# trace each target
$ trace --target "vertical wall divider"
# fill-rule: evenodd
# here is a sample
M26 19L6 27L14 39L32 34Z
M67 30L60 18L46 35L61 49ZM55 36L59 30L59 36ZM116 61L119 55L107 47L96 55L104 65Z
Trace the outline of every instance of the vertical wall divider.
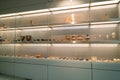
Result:
M118 30L119 28L119 41L118 50L118 54L120 51L120 21L119 23L118 26L119 24ZM120 2L119 0L118 8L119 12L118 10L119 14L118 13L119 16L119 21L120 19ZM119 54L119 55L120 55L120 54Z
M15 58L16 55L16 26L17 28L16 23L17 25L16 20L17 22L16 17L15 15L15 19L14 22L15 20L14 24L15 22L14 27L14 37L13 41L14 47L14 54L13 54ZM13 75L15 78L15 59L13 61L14 67L13 71L14 69L13 73L14 75Z
M119 11L118 10L119 14L118 12L119 18L120 20L120 1L118 5L118 9ZM120 39L120 21L119 23L119 41Z
M91 35L91 6L92 0L90 0L89 7L89 35ZM93 66L91 61L91 80L93 80ZM91 46L92 43L89 43L89 49L88 53L90 50ZM91 53L92 52L90 52L90 53ZM90 57L91 59L91 56Z

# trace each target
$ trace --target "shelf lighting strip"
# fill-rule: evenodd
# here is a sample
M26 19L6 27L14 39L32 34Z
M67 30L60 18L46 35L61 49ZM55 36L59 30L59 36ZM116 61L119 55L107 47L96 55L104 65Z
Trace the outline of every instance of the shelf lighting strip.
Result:
M35 27L32 26L30 27L16 27L16 29L33 29L44 28L48 28L50 26L33 26Z
M14 46L12 47L17 46L29 46L27 47L32 46L32 47L35 46L33 47L41 46L45 47L43 46L50 47L50 46L57 47L84 47L82 48L94 47L99 48L99 47L103 48L101 47L105 48L103 47L113 48L118 46L118 44L90 44L92 45L88 44L1 44L1 48L3 46L11 46L9 47Z
M54 46L57 47L89 47L89 44L52 44L53 48Z
M42 46L44 47L44 46L48 47L52 45L50 44L15 44L15 46L26 46L30 47L28 46L34 47L32 46L36 47L39 46L37 47Z
M31 27L27 28L10 28L4 29L0 29L0 31L9 31L10 32L15 30L18 31L24 30L25 31L29 30L30 31L43 31L56 30L67 30L80 29L88 29L90 27L86 26L74 26L72 27L59 27L47 28L43 28L39 27L33 28L34 27L30 28ZM91 28L113 28L117 27L117 24L105 24L103 25L91 25L90 29Z
M91 44L91 47L104 47L102 48L107 47L117 47L119 45L117 44Z
M105 9L114 8L118 6L115 4L113 4L111 5L99 6L91 7L91 10L96 10L101 9Z
M0 18L4 17L2 18L6 17L17 16L28 15L32 14L33 15L37 13L42 13L49 12L49 10L48 9L44 9L42 10L38 10L28 11L15 13L8 14L0 15Z
M105 24L103 25L91 25L90 29L91 28L112 28L117 27L117 24Z
M84 48L91 47L97 47L95 48L99 47L103 48L101 47L105 48L103 47L109 47L107 48L112 47L117 47L119 45L117 44L90 44L92 45L86 44L52 44L53 48L54 46L57 47L86 47Z
M110 21L98 22L91 22L91 25L102 24L110 24L108 23L112 24L116 23L120 23L120 20L115 20L117 21Z
M16 44L0 44L0 48L1 46L3 49L4 45L6 49L8 45L9 47L10 45L10 48L14 48L14 45ZM12 46L13 47L11 47L11 46Z
M50 8L50 11L57 11L70 9L80 8L84 8L89 6L89 4L80 4L82 5L77 5L64 7L52 8Z
M57 27L52 29L55 30L63 30L76 29L85 29L90 27L86 26L75 26L73 27Z
M27 30L29 29L22 29L20 30L27 31L48 31L52 29L50 28L39 28L41 29L37 28L38 29L34 28L36 29L32 28L34 29L30 28L32 29ZM19 29L18 28L18 30L19 30Z
M110 0L108 1L96 2L91 3L91 6L104 5L108 4L112 4L119 3L120 0Z
M28 11L15 13L8 14L2 15L0 15L0 18L6 17L15 16L26 15L33 14L33 15L37 13L42 13L54 11L65 10L69 9L73 9L83 7L89 7L89 4L80 4L82 5L77 5L64 7L54 8L47 9L39 10ZM118 3L120 1L118 0L113 0L111 1L107 1L99 2L91 3L91 6L99 5L103 5L108 4ZM72 1L73 3L73 0ZM112 5L110 5L110 6L111 6Z
M32 29L32 31L37 30L43 31L42 30L44 31L45 30L50 30L52 29L47 26L35 26L33 27L23 27L11 28L2 28L4 27L0 28L0 31L9 31L7 30L12 31L17 30L15 31L28 30L29 28L30 32Z

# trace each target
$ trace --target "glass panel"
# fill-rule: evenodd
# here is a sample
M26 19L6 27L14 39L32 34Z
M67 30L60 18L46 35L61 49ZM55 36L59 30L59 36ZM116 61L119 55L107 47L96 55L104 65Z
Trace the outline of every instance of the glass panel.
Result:
M58 11L53 11L51 14L49 22L50 20L50 24L55 25L71 24L74 25L72 24L77 24L84 23L89 21L89 9L87 8L83 8L79 9L74 9L68 10L64 10L60 11L62 10Z
M90 4L89 0L47 0L51 3L49 5L47 4L50 8L48 9L34 11L20 12L14 14L10 14L6 17L4 16L0 16L0 73L5 74L7 74L7 77L12 76L14 76L23 77L18 80L24 79L22 80L49 80L48 73L50 73L48 69L48 66L55 67L57 63L57 67L66 66L66 62L68 64L66 68L68 68L68 67L72 69L71 67L78 68L83 68L85 69L87 64L87 70L89 66L90 72L93 67L90 62L120 62L120 25L119 21L120 11L119 13L120 4L107 3L99 4L93 4L95 3L93 2L98 3L100 0L92 0L92 3ZM32 9L32 6L28 8L22 9L23 11L27 9L28 10L37 8L42 5L37 4ZM108 1L112 1L110 0L101 0L103 2ZM49 70L54 72L54 69L52 70L53 69ZM65 75L66 77L64 78L69 78ZM27 73L28 74L23 74L23 73ZM16 77L13 78L16 79ZM90 8L88 7L91 6ZM81 66L83 63L82 67Z
M3 28L14 28L15 26L15 17L13 16L14 17L10 16L12 17L1 17L0 20L0 27Z
M112 62L110 61L114 60L114 58L120 58L119 53L118 55L118 51L119 47L118 44L104 44L100 43L102 44L91 44L90 53L91 53L91 57L92 61L98 61L96 60L106 62ZM97 52L97 53L96 54L96 52Z
M119 28L119 23L115 23L113 24L105 24L91 25L90 30L91 41L93 41L93 45L92 43L90 46L91 60L94 61L100 61L107 62L116 61L114 62L118 61L116 59L120 58L120 54L118 53L119 51L119 47L120 47L118 43L120 43L119 38L119 30L120 26Z
M69 27L71 26L65 27L53 27L52 31L52 35L53 43L51 46L49 56L50 59L54 58L52 59L54 59L73 60L88 60L89 57L90 59L90 57L88 53L89 44L85 43L86 44L82 44L82 42L86 42L90 39L88 39L89 35L89 29L88 25L85 25L81 26L73 26Z
M39 28L33 29L35 28L29 29L29 28L27 29L23 28L23 30L16 30L16 56L21 57L28 57L26 58L36 57L37 55L41 57L46 57L47 55L49 45L50 47L51 37L51 32L50 30L52 29L48 28Z
M100 25L92 25L91 28L90 32L91 34L92 39L90 40L99 40L97 41L102 40L119 40L119 25L117 24L102 24Z
M114 4L117 3L115 4L119 3L119 0L91 0L91 4L92 6L103 5L110 4Z
M111 20L117 18L118 18L118 5L116 4L112 4L114 5L109 5L101 6L91 7L91 15L90 13L91 17L91 21L104 21Z
M28 27L37 26L48 25L48 18L50 13L48 12L44 12L42 13L33 14L25 15L21 15L16 17L16 26L19 27Z

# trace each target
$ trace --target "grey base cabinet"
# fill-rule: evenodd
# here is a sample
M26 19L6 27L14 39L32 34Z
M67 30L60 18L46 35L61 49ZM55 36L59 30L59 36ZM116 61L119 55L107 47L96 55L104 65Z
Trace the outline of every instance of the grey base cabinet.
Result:
M76 68L62 67L48 66L48 80L91 80L91 69L86 69Z
M120 80L120 71L116 71L102 70L93 70L93 80Z
M27 64L23 64L17 63L19 64L15 63L15 76L17 76L28 79L37 80L47 80L47 66L43 65L37 65Z
M10 75L14 75L15 70L13 69L15 68L14 63L4 62L0 62L0 73Z
M92 63L92 67L90 67L90 63L85 63L87 62L81 63L80 61L77 65L76 63L78 62L70 62L70 63L65 61L64 63L64 61L60 62L62 61L53 61L53 64L52 61L47 64L43 64L29 63L16 62L0 61L0 73L7 75L18 77L30 80L120 80L120 70L119 68L120 64L118 63ZM66 63L66 66L65 64ZM81 65L78 65L79 64Z

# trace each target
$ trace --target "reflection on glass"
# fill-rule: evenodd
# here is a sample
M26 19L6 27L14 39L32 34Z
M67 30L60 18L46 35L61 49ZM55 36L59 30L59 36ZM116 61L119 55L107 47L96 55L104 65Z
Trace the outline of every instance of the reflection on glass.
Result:
M111 4L118 3L120 1L118 0L110 0L108 1L103 1L95 2L91 3L91 6L103 5L107 4Z
M52 44L52 46L59 47L89 47L89 44Z
M91 44L91 47L117 47L119 45L117 44Z

